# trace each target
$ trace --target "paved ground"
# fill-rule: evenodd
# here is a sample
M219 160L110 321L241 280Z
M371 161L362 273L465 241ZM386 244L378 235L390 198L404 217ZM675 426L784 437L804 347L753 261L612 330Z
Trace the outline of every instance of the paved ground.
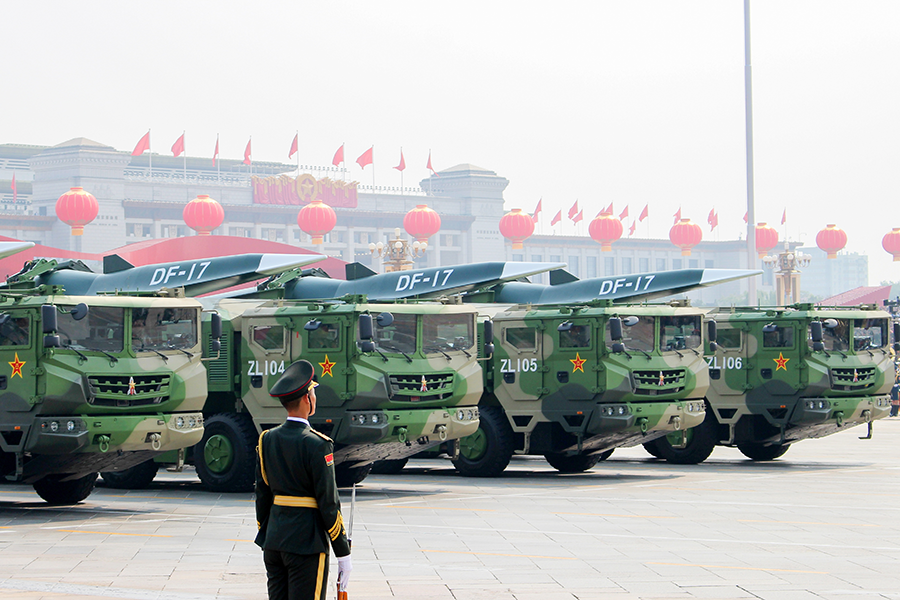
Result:
M673 466L651 458L641 449L620 451L585 475L560 476L542 460L516 460L502 479L462 479L443 461L414 461L398 476L370 476L358 490L350 598L475 599L704 599L763 598L769 600L900 598L900 418L878 422L874 439L860 442L861 428L796 445L780 460L770 463L750 463L736 450L720 448L702 466ZM115 598L146 600L264 599L265 579L259 550L250 542L256 530L251 495L216 495L200 490L190 474L162 474L149 490L126 492L100 488L83 504L69 508L47 508L27 486L0 485L0 597L4 599Z

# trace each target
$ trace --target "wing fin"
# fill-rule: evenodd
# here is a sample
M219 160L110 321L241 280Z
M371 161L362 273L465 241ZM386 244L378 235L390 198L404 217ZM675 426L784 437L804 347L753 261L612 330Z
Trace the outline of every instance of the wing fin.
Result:
M357 262L349 263L345 266L345 277L347 281L358 280L378 274L376 272L362 264Z
M134 268L134 266L130 263L116 254L108 255L103 257L103 273L106 274L114 273Z
M553 286L572 282L580 280L577 277L563 269L558 269L550 271L549 276L550 285Z

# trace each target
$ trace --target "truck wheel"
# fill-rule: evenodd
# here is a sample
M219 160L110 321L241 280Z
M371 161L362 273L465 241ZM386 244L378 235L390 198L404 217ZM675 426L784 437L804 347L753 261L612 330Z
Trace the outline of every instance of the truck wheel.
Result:
M355 484L362 482L372 470L372 463L361 467L346 467L343 465L337 465L335 468L335 477L337 487L342 488L351 487Z
M759 443L751 442L737 444L738 449L748 458L755 461L770 461L780 457L788 451L790 444L778 444L766 446Z
M478 430L471 435L461 439L459 456L452 462L461 475L471 477L495 477L500 475L508 465L513 453L513 439L512 432L505 415L500 407L483 407L479 409L480 421Z
M33 484L34 491L43 499L50 504L63 505L77 504L87 498L94 488L98 473L92 473L83 477L68 481L60 481L67 474L55 474L46 476Z
M716 426L714 412L708 408L703 422L698 426L685 431L687 442L684 448L675 448L671 443L679 441L681 433L675 432L644 444L645 448L652 445L659 454L650 453L674 464L699 464L708 458L716 445L715 426Z
M543 455L550 465L562 473L576 473L583 472L590 469L603 459L603 454L607 458L612 454L612 450L599 454L590 455L586 454L580 454L568 456L558 453L550 453Z
M399 474L407 464L409 459L407 458L401 458L403 459L385 460L376 461L371 470L371 474Z
M155 461L151 459L127 469L113 472L101 472L100 474L107 487L117 489L146 489L155 477L159 466Z
M193 453L194 463L200 480L209 490L217 492L248 492L253 490L255 479L255 449L258 438L255 427L250 416L246 414L220 413L205 420L203 438L194 448Z
M643 448L652 456L656 458L662 459L663 457L657 446L656 440L643 444Z

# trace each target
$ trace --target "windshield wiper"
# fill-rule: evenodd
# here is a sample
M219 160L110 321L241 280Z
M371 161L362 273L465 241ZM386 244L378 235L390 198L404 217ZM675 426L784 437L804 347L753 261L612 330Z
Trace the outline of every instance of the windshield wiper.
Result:
M386 349L386 350L398 352L402 354L410 364L413 362L410 356L400 349L396 347L392 346L382 345L382 347Z
M143 348L139 351L144 351L144 352L148 351L153 352L159 355L166 362L168 361L168 357L164 354L154 348Z
M434 346L430 346L425 348L426 353L427 352L432 350L441 353L448 361L452 360L449 354L448 354L439 348L441 347Z
M115 356L101 349L92 349L90 350L98 351L102 353L107 356L110 360L110 362L117 363L119 359Z
M87 361L88 357L81 352L72 345L70 344L65 346L63 346L67 349L69 349L75 352L83 361Z
M165 348L171 350L180 351L186 355L191 359L193 358L193 354L181 348L179 348L173 345L169 345Z

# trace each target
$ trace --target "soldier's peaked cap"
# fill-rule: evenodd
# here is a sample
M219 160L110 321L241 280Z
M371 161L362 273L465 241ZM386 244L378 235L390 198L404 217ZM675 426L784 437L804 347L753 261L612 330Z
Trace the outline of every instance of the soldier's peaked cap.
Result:
M311 387L317 386L314 367L309 361L301 359L291 364L276 382L270 390L270 395L278 398L283 403L290 402L305 395Z

